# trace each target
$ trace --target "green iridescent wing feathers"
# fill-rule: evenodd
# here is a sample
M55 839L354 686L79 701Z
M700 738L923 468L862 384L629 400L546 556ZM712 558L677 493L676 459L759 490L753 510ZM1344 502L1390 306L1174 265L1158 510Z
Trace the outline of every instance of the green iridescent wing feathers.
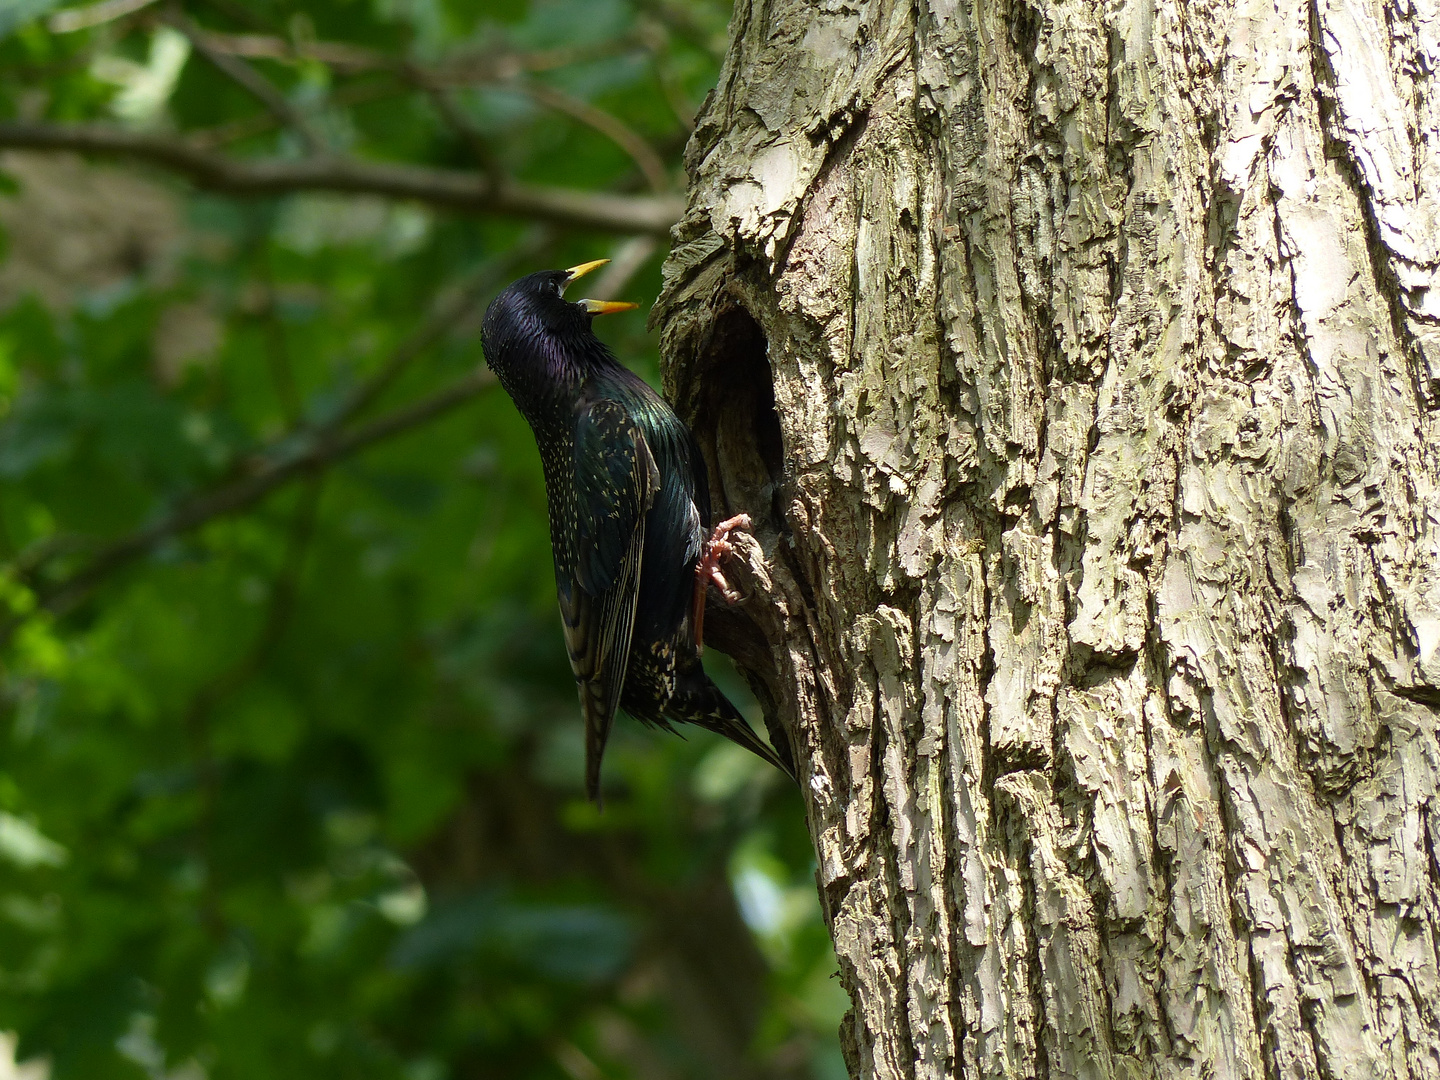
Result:
M574 560L565 560L558 549L556 562L569 572L561 574L558 591L565 639L579 690L586 728L587 790L592 798L598 797L601 758L624 686L639 588L646 518L661 479L647 441L621 405L611 400L586 401L577 409L574 436Z

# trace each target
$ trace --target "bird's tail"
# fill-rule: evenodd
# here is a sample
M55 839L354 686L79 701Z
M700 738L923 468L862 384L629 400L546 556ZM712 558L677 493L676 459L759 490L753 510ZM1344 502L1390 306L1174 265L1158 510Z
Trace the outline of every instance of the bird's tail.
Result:
M614 718L613 706L597 681L577 683L584 721L586 749L586 789L589 799L599 807L602 803L600 788L602 758Z
M752 752L785 773L793 780L798 780L788 744L779 741L773 748L757 735L736 707L700 668L689 678L680 681L666 706L666 712L675 719L713 731Z

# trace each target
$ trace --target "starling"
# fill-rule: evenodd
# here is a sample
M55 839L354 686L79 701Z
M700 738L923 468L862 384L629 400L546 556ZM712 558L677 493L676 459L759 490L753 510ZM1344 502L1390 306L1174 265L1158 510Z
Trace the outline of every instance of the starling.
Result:
M537 272L512 283L488 306L481 331L486 360L534 433L542 459L559 604L570 661L577 682L586 731L586 784L589 797L598 802L601 760L617 707L645 724L673 731L672 721L695 724L725 736L794 777L787 747L778 752L761 740L704 671L700 659L705 587L713 581L733 600L718 566L731 531L750 525L743 515L721 523L707 539L704 527L710 512L706 470L691 433L667 403L637 376L622 365L591 330L595 315L634 309L637 304L564 299L565 287L608 260L599 260L563 270Z

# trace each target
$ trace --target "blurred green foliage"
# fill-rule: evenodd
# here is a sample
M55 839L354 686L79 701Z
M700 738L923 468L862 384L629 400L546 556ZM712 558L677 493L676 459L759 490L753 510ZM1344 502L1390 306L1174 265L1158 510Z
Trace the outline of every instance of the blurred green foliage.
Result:
M683 741L619 725L609 754L604 814L583 801L580 720L556 620L542 485L531 436L504 396L479 382L478 314L498 286L523 272L615 254L630 299L657 293L662 250L640 239L456 214L360 195L301 193L249 201L196 192L156 168L21 151L0 156L0 624L0 1029L19 1033L19 1057L47 1057L53 1077L251 1078L842 1077L834 1029L845 1004L817 904L799 794L744 751L700 732ZM0 118L58 125L88 122L183 139L238 158L294 160L308 153L474 171L593 191L675 189L688 121L717 75L728 9L716 0L245 0L80 5L0 1ZM653 378L655 345L638 313L604 327L620 355ZM239 61L276 93L269 106L196 44ZM423 402L440 403L423 423L382 425ZM252 498L215 503L264 475L279 478ZM342 438L380 422L362 449Z

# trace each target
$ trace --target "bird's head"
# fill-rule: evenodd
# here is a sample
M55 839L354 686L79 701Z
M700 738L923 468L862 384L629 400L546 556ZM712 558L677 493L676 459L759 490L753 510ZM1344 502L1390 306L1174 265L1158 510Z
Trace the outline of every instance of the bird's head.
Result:
M611 356L594 335L591 326L594 316L636 309L637 304L586 299L566 300L564 293L573 282L610 261L600 259L563 270L540 271L518 279L497 296L487 309L482 328L482 343L486 358L513 396L518 392L582 375L590 362L607 359Z

